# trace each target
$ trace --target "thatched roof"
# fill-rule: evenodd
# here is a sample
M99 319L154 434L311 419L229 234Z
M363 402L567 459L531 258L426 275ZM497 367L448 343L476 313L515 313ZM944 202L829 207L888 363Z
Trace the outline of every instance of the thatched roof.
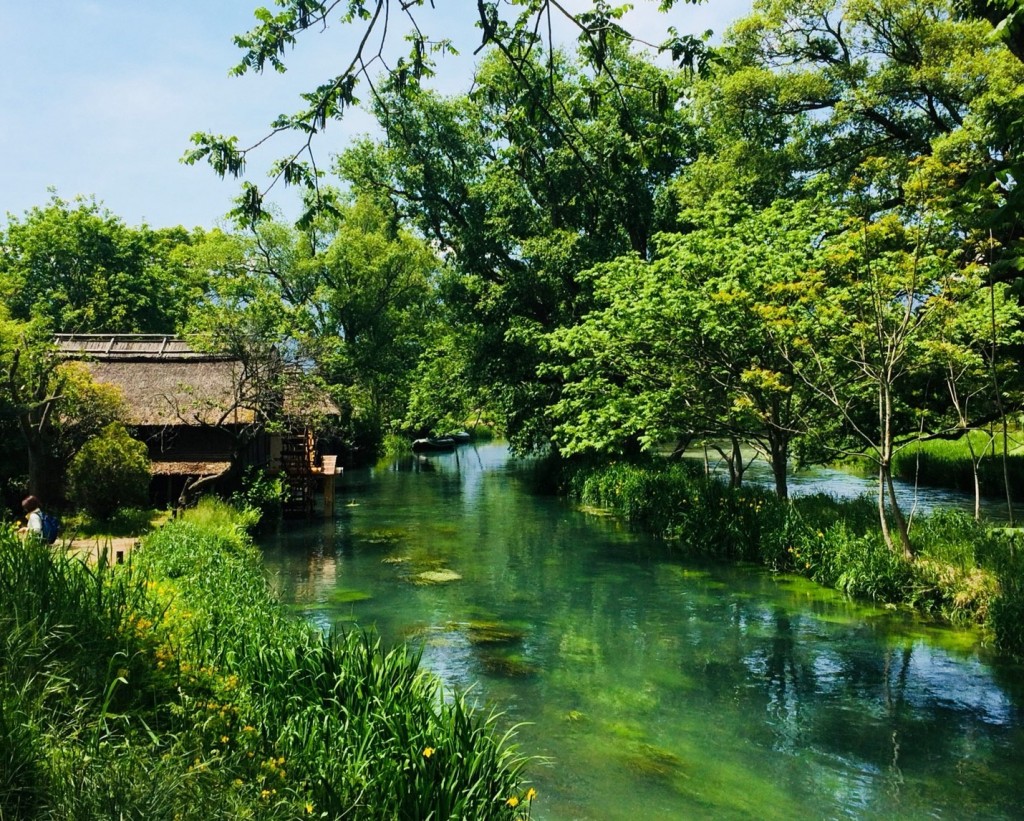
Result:
M85 363L95 381L117 386L121 390L127 405L127 420L130 424L148 426L215 424L251 424L256 416L252 409L238 406L237 387L241 370L241 364L229 360L211 361L144 361L97 361Z
M228 461L152 461L150 471L153 476L214 476L225 472L232 464Z
M57 337L58 348L68 359L82 359L95 381L113 385L120 389L125 399L129 424L144 426L165 426L211 424L251 424L257 416L252 408L239 406L240 386L243 370L241 362L235 359L195 351L179 338L147 335L65 335Z
M61 335L56 337L57 347L66 358L82 360L96 381L117 386L122 391L128 407L128 423L141 426L164 426L210 424L229 425L249 425L257 419L251 400L241 401L249 386L243 386L244 370L240 359L197 351L180 338L160 335ZM306 414L339 415L340 411L326 392L301 385L303 379L287 380L279 408L287 416L301 416ZM265 400L274 401L269 395Z
M98 360L121 359L169 360L201 360L205 361L229 358L196 351L184 340L174 336L147 334L63 334L56 336L55 341L59 351L69 357L79 359L86 358Z

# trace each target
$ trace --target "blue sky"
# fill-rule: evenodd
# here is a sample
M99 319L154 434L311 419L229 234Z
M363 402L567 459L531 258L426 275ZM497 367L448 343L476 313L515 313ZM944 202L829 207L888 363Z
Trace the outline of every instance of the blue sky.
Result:
M244 146L264 137L272 117L298 109L298 95L336 72L352 47L353 33L337 27L308 35L287 58L288 72L230 77L229 70L241 56L231 37L250 28L258 1L238 0L53 0L0 3L0 155L5 157L0 195L0 213L21 217L28 208L46 203L51 185L66 200L79 194L94 196L129 225L211 227L221 220L238 190L238 181L221 181L207 166L185 166L179 162L196 130L237 135ZM667 15L658 14L656 0L636 0L629 25L636 35L658 42L670 24L682 32L722 31L733 20L750 11L751 0L712 0L698 7L680 3ZM468 0L435 0L437 11L421 10L420 21L432 36L447 36L463 44L463 57L442 74L443 91L456 92L467 82L478 34L472 27L476 6ZM366 117L330 125L317 144L320 161L372 126ZM280 141L267 147L249 168L250 179L264 185L264 165L289 147ZM295 211L294 195L282 191L273 195L287 217ZM581 0L565 4L574 9L586 4Z

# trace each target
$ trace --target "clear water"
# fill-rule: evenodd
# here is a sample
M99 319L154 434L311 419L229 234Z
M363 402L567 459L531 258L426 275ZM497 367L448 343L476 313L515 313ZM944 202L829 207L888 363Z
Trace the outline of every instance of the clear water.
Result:
M824 818L1020 818L1024 813L1024 669L989 658L975 633L945 629L890 610L855 604L800 578L771 575L755 568L703 567L685 563L612 519L576 510L560 500L530 496L503 446L493 445L346 475L340 486L336 518L288 528L264 540L267 564L282 598L313 623L373 625L387 642L407 641L423 648L423 664L455 687L473 687L474 699L503 711L508 724L523 723L517 736L523 751L548 759L529 770L538 794L532 817L539 819Z

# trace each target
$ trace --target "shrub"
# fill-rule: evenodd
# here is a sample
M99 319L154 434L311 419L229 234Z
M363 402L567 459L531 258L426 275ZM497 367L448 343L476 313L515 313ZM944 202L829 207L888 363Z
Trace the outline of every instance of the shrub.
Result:
M288 497L289 490L283 475L274 475L267 471L250 466L243 477L241 490L232 495L232 504L240 510L248 509L258 512L261 525L269 525L280 520L283 513L283 506Z
M98 436L88 440L71 462L68 470L69 496L73 503L100 519L107 520L122 506L143 507L147 503L150 477L150 465L146 445L132 438L121 423L112 423Z

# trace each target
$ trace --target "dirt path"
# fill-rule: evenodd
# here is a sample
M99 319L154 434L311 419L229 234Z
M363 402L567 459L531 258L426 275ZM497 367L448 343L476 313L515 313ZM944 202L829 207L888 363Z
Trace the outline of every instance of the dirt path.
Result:
M90 561L98 561L100 555L106 553L108 562L112 564L127 561L131 552L139 541L139 537L92 537L73 540L68 546L68 550L73 553L87 556Z

